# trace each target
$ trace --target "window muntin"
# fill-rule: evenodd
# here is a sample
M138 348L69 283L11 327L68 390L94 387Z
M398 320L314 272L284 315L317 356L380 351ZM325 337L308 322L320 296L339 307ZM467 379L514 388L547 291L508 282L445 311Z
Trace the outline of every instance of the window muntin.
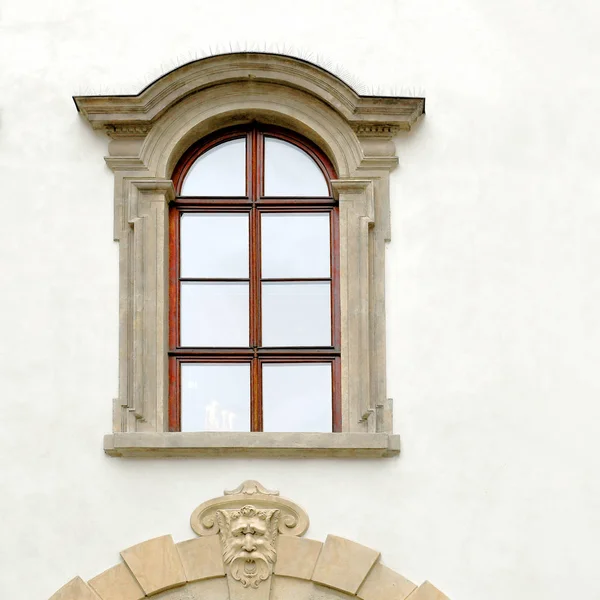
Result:
M256 128L225 132L197 144L185 154L173 175L178 195L170 210L170 238L169 425L170 431L340 431L340 349L338 212L329 181L336 176L330 163L318 149L291 133ZM229 183L219 188L214 173L206 175L211 179L212 196L190 195L189 173L197 172L206 155L229 157L218 150L233 141L244 147L247 160L228 165L244 172L246 196L231 196ZM190 385L216 391L215 376L202 383L210 373L226 373L227 366L246 367L233 372L248 377L249 406L233 403L232 394L224 387L222 397L209 397ZM269 167L278 148L292 165L285 170L281 159ZM267 188L268 173L279 173L278 185ZM291 173L287 188L281 183L281 173ZM290 378L287 393L281 388L286 372ZM206 190L203 182L196 178L194 190ZM218 165L215 172L223 175L228 169ZM281 197L265 195L266 190L279 193ZM294 172L302 176L294 185ZM296 385L294 376L299 377L302 385Z

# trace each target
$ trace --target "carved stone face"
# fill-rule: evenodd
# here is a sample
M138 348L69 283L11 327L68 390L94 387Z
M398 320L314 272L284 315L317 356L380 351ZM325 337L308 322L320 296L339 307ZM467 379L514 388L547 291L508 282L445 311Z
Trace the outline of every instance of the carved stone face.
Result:
M216 514L219 524L225 564L230 566L230 572L233 578L241 582L244 587L250 585L255 588L270 576L276 557L275 543L278 531L279 509L260 510L251 505L247 505L238 510L219 510Z

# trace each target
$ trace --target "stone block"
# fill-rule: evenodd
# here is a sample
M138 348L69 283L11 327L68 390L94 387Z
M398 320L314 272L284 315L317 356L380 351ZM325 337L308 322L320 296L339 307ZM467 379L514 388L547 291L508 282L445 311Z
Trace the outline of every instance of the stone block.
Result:
M79 577L76 577L70 581L56 592L49 600L100 600L96 593Z
M131 572L125 564L121 563L107 570L88 581L88 583L103 600L142 600L145 596L144 592Z
M316 582L354 595L381 554L377 551L340 537L329 535L319 556L312 579Z
M177 544L177 548L183 565L186 576L188 582L190 582L217 577L224 577L225 573L223 561L221 544L218 535L192 539Z
M146 595L150 595L166 589L185 584L186 580L185 572L179 554L171 536L169 535L152 539L122 551L121 556L139 583Z
M438 589L429 582L425 581L422 585L417 588L408 598L408 600L449 600L449 598Z
M303 579L310 580L314 571L319 555L323 546L321 542L314 540L288 536L279 536L277 544L277 560L275 564L274 573L278 575Z
M357 596L362 600L403 600L407 597L415 590L417 586L397 573L377 562L372 569L358 591Z

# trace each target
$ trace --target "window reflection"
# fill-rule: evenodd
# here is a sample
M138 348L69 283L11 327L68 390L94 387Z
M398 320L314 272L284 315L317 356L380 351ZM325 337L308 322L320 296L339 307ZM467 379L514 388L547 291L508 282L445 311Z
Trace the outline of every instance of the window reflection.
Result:
M181 431L250 431L250 366L246 364L181 364Z
M262 340L263 346L271 347L282 346L331 346L331 309L330 282L269 282L262 284Z
M184 213L181 218L181 238L180 253L181 267L180 271L181 277L194 278L248 278L248 239L249 219L248 214L240 213Z
M301 196L324 197L330 196L326 179L320 168L310 156L305 151L290 143L276 138L265 137L265 196L278 197Z
M330 274L330 217L328 213L265 213L261 215L262 270L262 278L328 278Z
M241 138L222 143L207 151L197 159L189 170L183 182L181 192L182 196L246 196L246 138Z
M330 363L288 364L273 364L265 363L263 367L263 430L273 432L332 432L332 367Z
M181 347L249 347L249 287L247 283L216 283L182 282L180 302L181 306L180 329Z

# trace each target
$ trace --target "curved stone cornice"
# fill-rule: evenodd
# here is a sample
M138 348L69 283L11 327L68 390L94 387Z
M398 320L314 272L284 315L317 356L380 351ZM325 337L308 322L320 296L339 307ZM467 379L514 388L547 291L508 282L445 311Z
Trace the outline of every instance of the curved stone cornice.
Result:
M324 69L304 60L270 53L243 52L213 56L188 63L162 76L136 95L75 96L74 100L78 109L89 121L95 129L105 130L109 135L144 135L154 122L171 107L192 94L211 87L237 82L253 82L274 83L303 91L324 102L345 118L359 136L390 136L399 130L408 130L424 111L425 98L361 96L342 80Z

